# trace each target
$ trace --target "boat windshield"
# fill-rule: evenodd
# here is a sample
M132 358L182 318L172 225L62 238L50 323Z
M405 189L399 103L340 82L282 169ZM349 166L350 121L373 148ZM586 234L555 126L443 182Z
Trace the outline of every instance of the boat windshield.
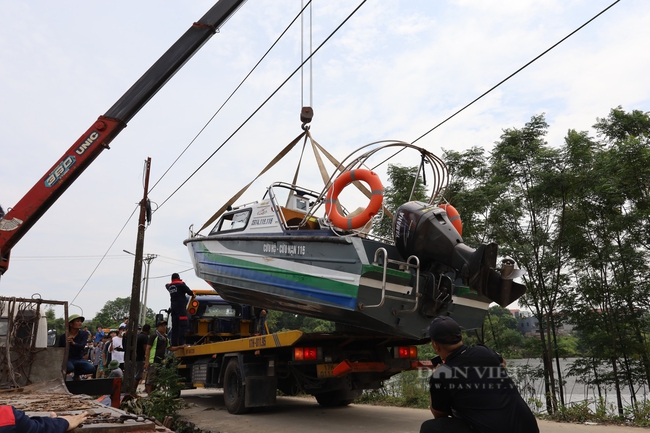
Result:
M244 209L229 212L223 215L217 224L209 234L212 234L237 231L244 230L246 227L251 214L251 209Z

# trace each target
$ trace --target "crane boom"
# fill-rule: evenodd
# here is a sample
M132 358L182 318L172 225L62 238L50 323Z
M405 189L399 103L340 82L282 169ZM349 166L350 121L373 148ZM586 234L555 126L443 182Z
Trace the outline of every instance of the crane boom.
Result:
M199 21L194 23L133 85L109 110L92 124L16 205L9 209L4 217L0 216L0 276L8 269L10 251L16 244L65 191L97 157L127 125L127 124L186 62L194 55L246 0L219 0Z

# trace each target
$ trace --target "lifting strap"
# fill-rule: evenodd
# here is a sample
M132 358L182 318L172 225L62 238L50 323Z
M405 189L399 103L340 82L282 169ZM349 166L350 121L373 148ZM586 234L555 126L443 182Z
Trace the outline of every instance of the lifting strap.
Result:
M196 234L198 234L207 227L213 224L224 211L238 200L251 185L256 180L270 169L290 151L300 140L307 132L302 132L283 149L276 156L255 178L230 199L202 226Z
M296 169L293 180L291 185L294 189L296 186L297 180L299 173L302 160L308 136L308 134L305 134L302 149L298 163ZM291 198L291 194L287 198L287 202L285 206L289 208ZM305 131L309 130L307 128Z

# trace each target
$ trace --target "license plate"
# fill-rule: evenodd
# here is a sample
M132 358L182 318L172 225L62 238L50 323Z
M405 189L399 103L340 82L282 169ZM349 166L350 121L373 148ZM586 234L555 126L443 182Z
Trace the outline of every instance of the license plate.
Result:
M317 367L317 377L320 378L326 378L333 377L333 371L337 364L318 364Z

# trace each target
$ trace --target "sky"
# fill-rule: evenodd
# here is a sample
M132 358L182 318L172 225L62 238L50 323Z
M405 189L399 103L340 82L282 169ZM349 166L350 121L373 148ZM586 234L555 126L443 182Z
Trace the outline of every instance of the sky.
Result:
M252 179L288 143L301 132L300 108L311 104L315 114L310 128L314 138L340 160L361 145L388 138L411 142L570 33L613 2L605 0L370 0L314 55L310 70L295 76L192 177L188 178L301 63L301 51L308 52L310 35L315 50L361 1L351 0L313 0L311 27L295 25L172 168L168 169L300 10L300 0L249 0L145 106L114 141L14 247L10 268L0 280L0 295L69 301L70 313L92 318L108 301L131 295L134 258L122 250L135 252L137 214L129 220L143 194L143 161L151 157L150 195L155 212L146 233L144 253L158 255L151 263L147 306L157 311L168 307L169 298L163 284L177 271L191 288L209 288L195 275L184 242L191 226L200 227L229 198ZM112 2L17 0L0 5L0 204L6 209L16 204L82 134L196 21L213 5L213 1L116 0ZM477 145L489 150L506 128L520 128L533 116L544 113L550 126L547 142L558 147L569 129L593 132L592 125L619 104L626 110L650 111L650 49L650 1L622 0L589 25L460 114L416 143L439 155L444 149L461 151ZM299 154L295 153L255 183L239 202L257 201L272 181L291 181ZM300 184L317 190L321 188L306 162Z

